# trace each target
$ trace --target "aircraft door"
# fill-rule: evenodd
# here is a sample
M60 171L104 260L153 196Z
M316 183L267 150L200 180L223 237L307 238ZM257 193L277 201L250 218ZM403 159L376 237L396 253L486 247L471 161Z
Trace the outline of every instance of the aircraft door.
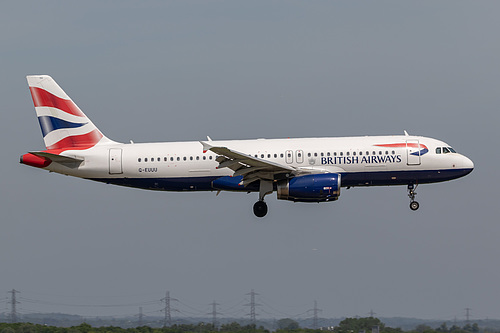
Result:
M113 148L109 149L109 174L119 174L123 173L122 166L122 149L118 148Z
M296 162L299 163L303 163L304 161L304 154L302 150L297 150L296 153Z
M420 154L421 148L420 150L419 140L407 140L406 142L407 158L407 165L420 165L421 163L421 158Z
M293 163L293 152L292 150L289 150L285 151L285 160L287 164L289 164Z

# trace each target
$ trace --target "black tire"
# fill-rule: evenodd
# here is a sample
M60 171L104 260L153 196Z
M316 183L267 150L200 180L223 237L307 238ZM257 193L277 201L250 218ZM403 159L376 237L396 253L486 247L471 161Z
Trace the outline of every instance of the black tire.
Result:
M419 203L416 201L412 201L410 204L410 209L414 211L418 210L419 208Z
M268 210L267 204L263 201L258 201L254 204L253 209L254 213L256 217L262 218L263 217L267 214Z

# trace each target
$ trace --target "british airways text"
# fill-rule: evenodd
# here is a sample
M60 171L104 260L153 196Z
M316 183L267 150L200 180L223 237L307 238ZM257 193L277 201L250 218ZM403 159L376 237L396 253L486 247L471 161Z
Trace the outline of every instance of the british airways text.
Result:
M401 163L402 161L401 155L382 155L378 156L362 156L364 157L356 156L332 157L321 157L321 164L324 165L333 164L337 165L344 164L370 164L393 163Z

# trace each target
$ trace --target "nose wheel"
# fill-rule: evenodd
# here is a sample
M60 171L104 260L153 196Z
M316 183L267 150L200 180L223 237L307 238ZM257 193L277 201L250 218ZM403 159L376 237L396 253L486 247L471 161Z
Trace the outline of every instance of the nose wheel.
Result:
M409 184L408 187L408 196L410 199L410 205L409 205L411 210L414 211L418 210L419 206L419 204L415 199L417 193L416 192L416 187L419 185Z

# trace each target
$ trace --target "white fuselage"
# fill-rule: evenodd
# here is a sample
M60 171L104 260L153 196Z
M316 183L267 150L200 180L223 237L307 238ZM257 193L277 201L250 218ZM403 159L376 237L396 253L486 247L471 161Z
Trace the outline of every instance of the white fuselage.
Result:
M415 136L367 136L361 137L282 139L234 140L230 141L210 141L218 146L224 146L263 160L293 167L306 173L337 173L342 175L342 186L400 185L438 182L461 177L473 170L473 163L466 157L457 153L436 153L436 148L449 147L446 143L430 138ZM212 185L213 181L221 177L233 175L233 171L227 168L218 168L217 154L210 151L204 152L201 142L181 142L123 144L113 143L98 146L85 150L66 150L60 155L84 159L77 167L54 163L45 168L55 172L120 185L149 189L179 191L186 190L208 190L221 189ZM252 187L222 188L232 190L259 190ZM416 143L427 148L425 152L420 148L411 148L409 143Z

